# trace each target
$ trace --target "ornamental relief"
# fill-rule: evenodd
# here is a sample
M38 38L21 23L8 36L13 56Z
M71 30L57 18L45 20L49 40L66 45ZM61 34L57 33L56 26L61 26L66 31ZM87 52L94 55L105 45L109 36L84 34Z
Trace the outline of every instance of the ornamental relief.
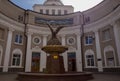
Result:
M66 45L70 47L78 49L77 48L77 44L76 35L70 35L66 37Z
M32 39L31 40L31 47L33 48L37 48L37 49L42 47L43 45L43 40L42 36L38 35L33 35Z

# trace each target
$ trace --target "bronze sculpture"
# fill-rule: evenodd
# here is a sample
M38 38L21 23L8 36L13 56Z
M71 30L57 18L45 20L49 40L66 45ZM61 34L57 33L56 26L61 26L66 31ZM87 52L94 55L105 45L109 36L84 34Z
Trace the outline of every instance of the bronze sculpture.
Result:
M61 43L58 39L57 36L56 36L61 29L65 27L63 26L57 27L56 30L53 30L50 24L48 22L47 24L48 26L51 31L51 35L52 35L51 39L47 42L47 45L61 45Z

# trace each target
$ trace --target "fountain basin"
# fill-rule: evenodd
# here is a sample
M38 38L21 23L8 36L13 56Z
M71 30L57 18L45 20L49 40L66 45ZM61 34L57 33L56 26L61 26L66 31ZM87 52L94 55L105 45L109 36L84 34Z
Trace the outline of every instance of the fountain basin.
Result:
M47 53L52 54L50 53L57 52L59 54L64 52L69 49L68 48L67 46L57 45L48 45L46 46L45 46L41 49Z
M21 81L86 81L92 79L93 79L93 77L91 73L87 72L74 73L70 73L58 74L51 74L37 73L28 73L22 72L18 74L18 80Z

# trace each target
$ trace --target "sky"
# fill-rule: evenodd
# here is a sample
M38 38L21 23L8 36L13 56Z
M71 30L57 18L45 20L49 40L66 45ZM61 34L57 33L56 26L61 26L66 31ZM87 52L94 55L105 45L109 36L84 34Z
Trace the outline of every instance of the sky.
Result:
M101 2L102 1L104 0L60 0L62 1L64 5L71 5L75 8L74 9L75 12L80 11L84 11L89 9L95 6ZM32 10L32 6L35 4L43 4L45 0L10 0L13 2L17 5L25 9L29 9Z

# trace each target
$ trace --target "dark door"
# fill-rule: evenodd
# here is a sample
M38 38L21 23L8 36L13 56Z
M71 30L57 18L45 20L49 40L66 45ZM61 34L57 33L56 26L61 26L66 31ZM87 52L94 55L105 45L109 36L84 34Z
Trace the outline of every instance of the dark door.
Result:
M75 72L76 70L76 56L75 52L70 52L72 53L68 53L68 71L71 72Z
M39 72L40 66L40 53L36 52L33 52L32 55L32 61L31 68L31 72Z

